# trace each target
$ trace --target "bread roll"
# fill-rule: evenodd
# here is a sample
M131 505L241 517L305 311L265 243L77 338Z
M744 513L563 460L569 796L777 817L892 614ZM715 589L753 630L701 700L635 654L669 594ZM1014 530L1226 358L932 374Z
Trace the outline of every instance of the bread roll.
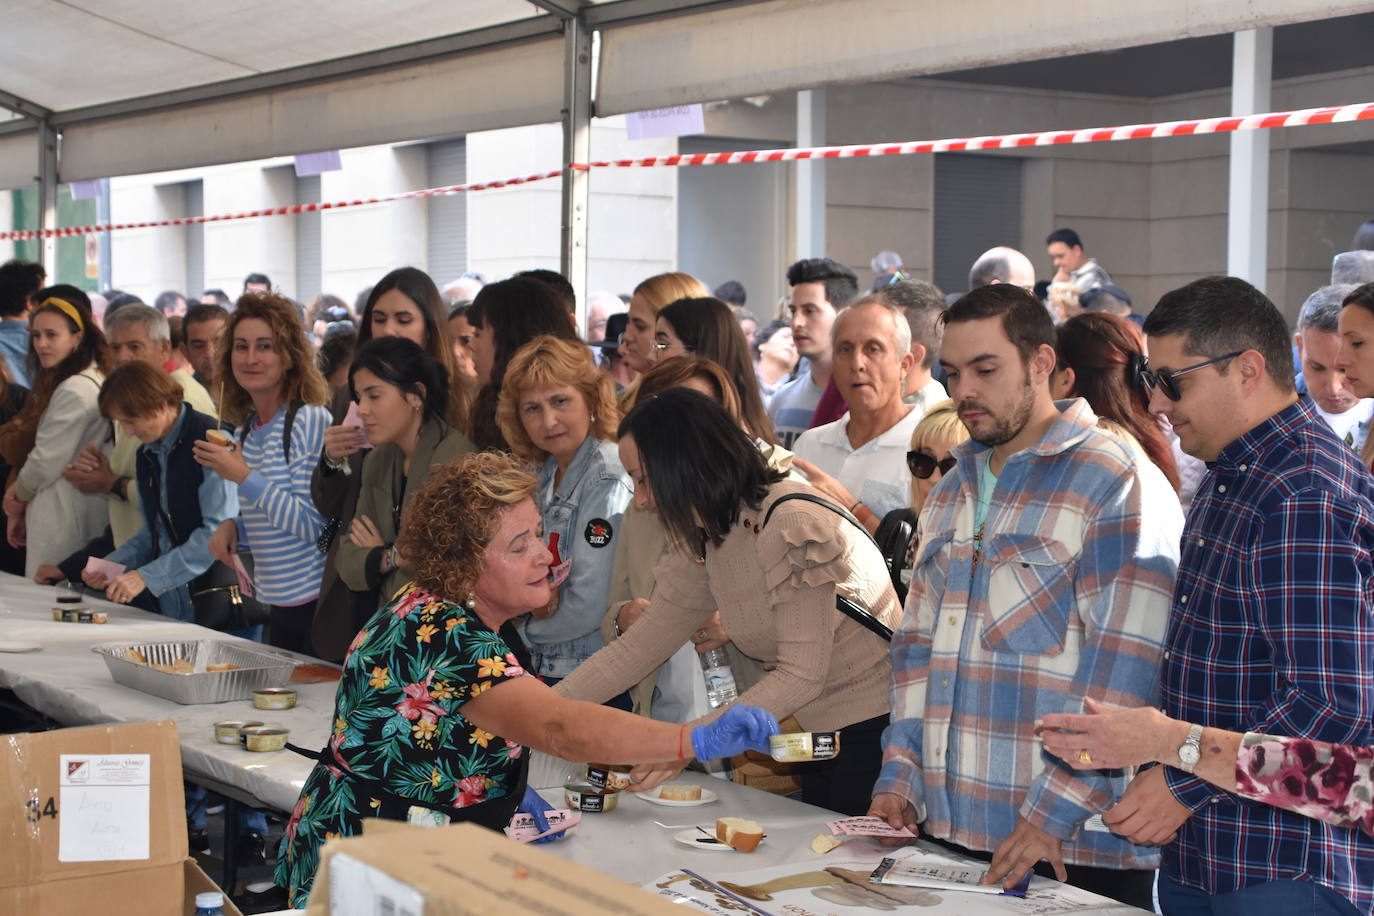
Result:
M701 800L702 790L700 786L689 784L667 784L662 786L659 792L659 798L664 800L687 801Z
M752 852L756 850L764 835L764 828L757 822L741 818L727 817L716 820L716 840L740 852Z

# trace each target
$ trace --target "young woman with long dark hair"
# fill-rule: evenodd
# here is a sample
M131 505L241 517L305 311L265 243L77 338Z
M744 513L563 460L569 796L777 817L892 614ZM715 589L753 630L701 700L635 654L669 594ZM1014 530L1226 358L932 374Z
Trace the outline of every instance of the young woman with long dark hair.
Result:
M339 575L350 590L369 599L357 603L371 611L359 619L337 621L339 636L350 641L375 609L387 600L407 581L395 543L411 499L434 470L474 450L470 439L447 422L446 411L451 390L447 370L410 339L379 336L360 349L350 368L350 386L358 405L358 416L372 447L363 462L360 490L355 512L346 531L341 529L337 563Z
M311 494L318 512L326 519L328 546L312 630L313 647L320 656L333 661L341 660L355 632L352 623L358 619L366 620L377 607L373 595L353 591L340 582L336 559L342 538L355 514L367 441L359 422L344 423L354 402L350 384L344 383L334 389L330 403L331 422L324 435L324 445L311 481ZM360 352L371 340L390 337L407 339L418 345L430 358L445 368L448 378L454 378L457 368L444 301L430 275L414 267L401 267L387 273L369 291L360 316L354 353ZM463 390L450 390L444 419L450 428L467 431L469 399Z
M719 299L703 297L676 300L659 311L655 326L655 360L690 354L712 360L729 374L738 395L746 428L757 438L773 445L777 440L763 403L749 348L738 319L727 305Z
M519 276L484 286L465 315L473 331L469 347L481 387L472 408L470 419L471 437L479 449L497 449L506 451L510 448L497 420L497 406L506 367L519 349L538 336L547 334L568 341L580 341L572 317L563 301L551 287L538 280Z
M1172 450L1159 420L1148 411L1145 400L1132 375L1132 366L1139 366L1144 357L1144 339L1138 327L1126 319L1103 312L1088 312L1073 317L1059 328L1056 349L1060 363L1073 371L1073 380L1068 394L1086 399L1096 415L1120 425L1135 438L1150 459L1164 474L1175 491L1179 490L1179 476Z
M30 377L34 380L33 393L21 411L0 430L0 451L18 474L6 486L3 503L11 546L27 546L25 575L32 578L41 564L56 564L97 536L108 522L108 511L101 495L81 493L61 475L87 444L108 442L111 429L100 415L97 398L112 359L103 333L92 320L88 297L73 286L59 285L40 290L33 296L37 306L30 316ZM29 527L29 519L43 522Z

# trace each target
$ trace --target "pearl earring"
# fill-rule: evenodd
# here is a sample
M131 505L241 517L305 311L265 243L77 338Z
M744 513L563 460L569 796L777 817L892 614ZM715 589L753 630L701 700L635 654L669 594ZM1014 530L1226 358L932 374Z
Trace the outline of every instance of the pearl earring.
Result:
M469 610L475 609L476 603L476 599L474 594L470 592L464 602L464 606Z

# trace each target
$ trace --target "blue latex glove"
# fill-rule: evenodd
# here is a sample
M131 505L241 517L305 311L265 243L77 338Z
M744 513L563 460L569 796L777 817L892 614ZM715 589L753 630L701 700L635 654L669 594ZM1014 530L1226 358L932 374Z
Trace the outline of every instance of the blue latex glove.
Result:
M555 809L533 789L526 786L522 800L516 810L517 814L522 813L531 814L540 832L548 831L549 827L545 813ZM556 841L565 837L566 831L559 832L533 841L535 843L544 843Z
M692 747L697 758L705 760L736 755L750 749L768 753L768 737L780 733L779 725L772 714L761 708L736 703L732 705L713 723L693 728L691 736Z

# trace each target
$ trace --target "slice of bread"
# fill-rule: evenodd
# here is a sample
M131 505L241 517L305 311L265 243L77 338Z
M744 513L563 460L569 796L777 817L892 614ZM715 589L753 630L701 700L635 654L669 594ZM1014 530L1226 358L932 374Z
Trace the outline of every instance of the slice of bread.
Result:
M828 833L819 833L811 842L811 849L817 854L823 855L842 845L844 841L840 838Z
M764 835L764 828L757 822L741 818L727 817L716 820L716 840L740 852L752 852L756 850Z
M689 784L667 784L660 787L659 798L664 800L685 801L691 801L700 800L702 796L701 786Z

